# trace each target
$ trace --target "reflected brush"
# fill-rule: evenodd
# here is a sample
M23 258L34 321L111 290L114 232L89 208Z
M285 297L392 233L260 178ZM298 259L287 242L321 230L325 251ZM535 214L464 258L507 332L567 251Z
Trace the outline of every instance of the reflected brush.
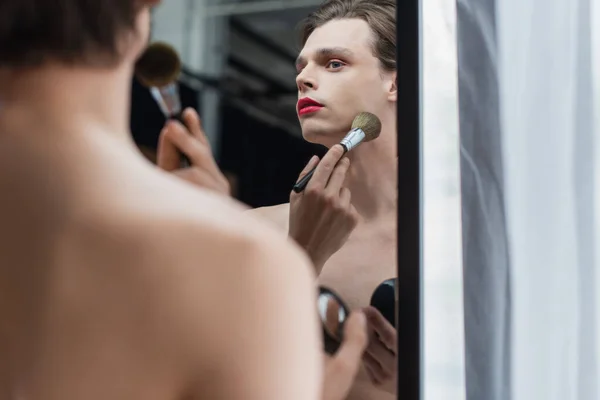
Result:
M373 114L366 112L361 112L353 119L352 128L340 143L344 149L344 154L350 151L361 143L371 141L379 137L382 128L380 119ZM312 177L317 167L316 166L293 186L294 193L299 193L303 191Z
M182 65L180 57L174 48L168 44L163 42L154 42L148 46L136 63L135 68L135 76L141 84L149 89L152 96L159 106L160 109L166 119L176 119L185 125L181 117L182 108L177 81L181 73ZM187 166L192 165L186 155L182 155L182 166Z
M150 89L152 95L166 118L177 118L182 111L177 82L180 75L182 66L181 61L177 53L173 47L165 43L160 42L156 42L149 45L145 51L135 64L135 76L141 84Z

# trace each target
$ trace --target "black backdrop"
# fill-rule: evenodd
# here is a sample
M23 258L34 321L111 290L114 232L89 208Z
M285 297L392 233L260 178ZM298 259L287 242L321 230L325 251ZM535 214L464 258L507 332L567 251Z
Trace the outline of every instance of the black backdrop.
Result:
M222 118L222 138L220 158L222 170L233 172L239 177L239 199L245 203L254 207L284 203L289 201L289 193L299 174L312 155L316 154L320 156L325 152L323 147L310 144L300 138L294 137L285 131L268 125L251 117L242 111L224 102L221 112Z
M312 155L316 154L322 156L326 150L322 147L305 142L302 138L294 137L285 131L266 124L254 118L227 102L226 97L221 104L221 130L219 158L219 166L224 172L234 175L237 179L237 198L252 207L268 206L288 202L291 189L299 174ZM152 149L156 149L160 131L165 123L165 119L148 90L134 80L132 90L131 121L131 129L135 142L140 146ZM180 88L181 101L184 107L194 107L202 115L201 105L198 101L198 92L181 83Z

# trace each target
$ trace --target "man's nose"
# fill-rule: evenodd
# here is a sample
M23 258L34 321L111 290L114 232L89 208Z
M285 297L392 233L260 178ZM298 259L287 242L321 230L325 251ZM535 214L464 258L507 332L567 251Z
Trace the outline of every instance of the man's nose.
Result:
M316 79L312 76L309 75L308 71L304 70L298 75L296 80L298 89L300 92L304 92L308 90L316 90L317 88L317 84Z

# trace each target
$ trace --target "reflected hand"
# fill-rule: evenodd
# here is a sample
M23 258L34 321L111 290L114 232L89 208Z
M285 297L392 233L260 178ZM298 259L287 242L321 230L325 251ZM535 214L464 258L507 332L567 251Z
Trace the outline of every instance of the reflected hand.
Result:
M325 373L322 400L342 400L346 398L352 386L360 367L362 355L367 345L368 340L365 315L360 312L353 312L346 321L344 327L344 339L339 349L333 357L326 355Z
M289 236L305 249L316 267L318 275L327 260L342 247L359 221L359 216L351 201L351 194L348 188L343 186L350 163L349 159L344 157L344 151L342 145L335 145L327 153L320 162L318 157L314 156L300 175L299 180L304 176L318 163L316 170L304 191L300 193L291 192L290 198Z
M373 384L391 393L396 393L397 377L397 331L375 307L368 307L363 310L367 318L367 322L369 337L369 343L363 357L364 364L368 374Z
M195 110L188 108L183 113L183 120L186 126L175 120L168 120L160 134L157 158L158 166L164 170L168 171L185 180L198 186L229 196L231 191L229 183L219 168L213 156L210 144L202 128L200 118ZM191 163L191 167L181 168L181 153L187 156Z

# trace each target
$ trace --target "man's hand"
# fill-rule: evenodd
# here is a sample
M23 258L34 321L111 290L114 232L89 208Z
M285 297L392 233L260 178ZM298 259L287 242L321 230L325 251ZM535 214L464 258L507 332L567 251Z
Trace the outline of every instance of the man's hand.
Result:
M324 264L347 240L359 221L359 215L351 203L351 194L348 188L342 187L350 164L349 158L343 157L344 153L342 145L335 145L328 152L321 161L315 156L308 164L300 175L299 180L305 175L318 163L316 170L304 191L300 193L291 192L290 198L289 236L305 249L312 260L319 274Z
M229 183L219 168L213 156L210 144L202 128L200 119L195 110L188 108L183 112L184 127L180 122L173 120L167 122L160 135L157 159L158 166L167 171L172 172L177 176L189 182L204 188L229 196L231 191ZM190 159L191 166L187 168L180 167L182 153Z
M351 388L360 366L363 353L367 345L368 339L365 314L359 312L353 312L347 320L344 326L344 340L337 352L333 357L327 356L326 360L323 393L322 400L344 400L347 396Z
M391 393L396 393L397 367L397 331L383 316L375 307L368 307L363 310L366 316L369 336L369 343L363 357L365 367L373 384L386 390Z

